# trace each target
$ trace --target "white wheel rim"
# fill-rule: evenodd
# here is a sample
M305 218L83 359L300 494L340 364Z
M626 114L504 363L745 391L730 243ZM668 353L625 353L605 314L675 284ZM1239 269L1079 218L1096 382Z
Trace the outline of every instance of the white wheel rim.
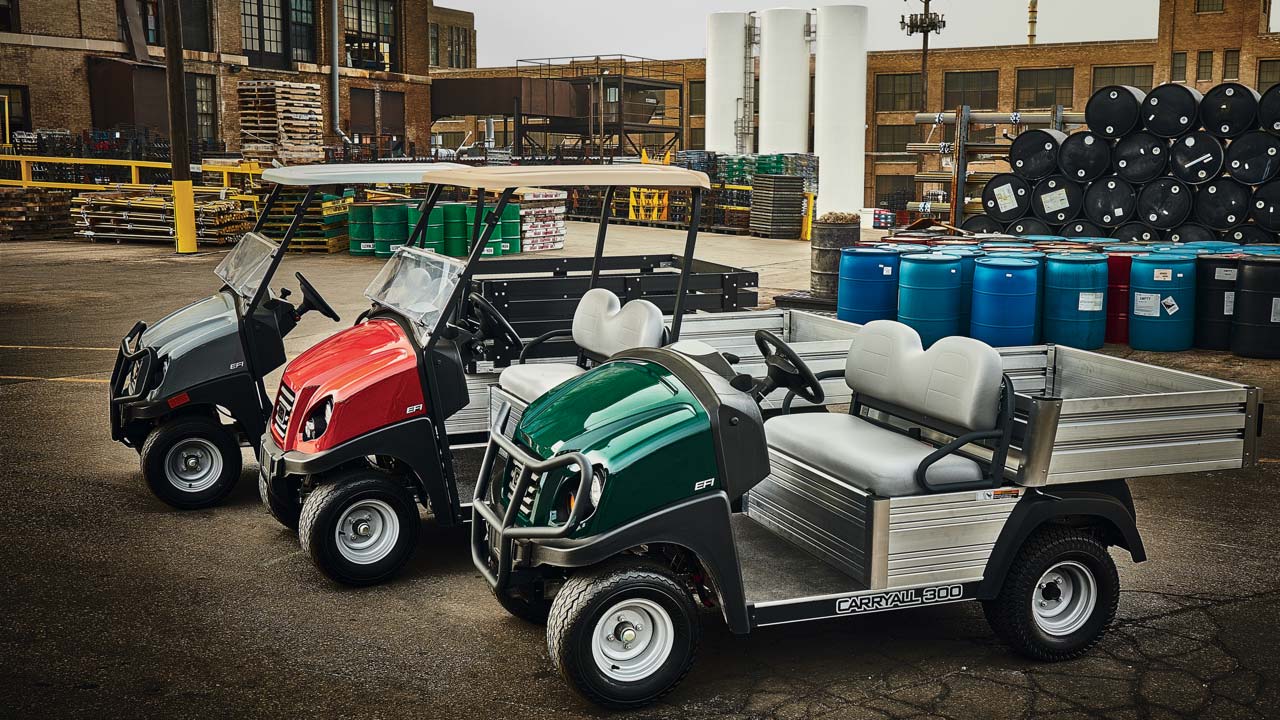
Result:
M166 477L173 487L183 492L194 493L205 491L214 485L220 477L223 469L223 458L217 447L211 442L203 438L188 438L174 444L167 452L164 461L164 468Z
M1041 576L1032 592L1033 616L1038 627L1047 634L1057 637L1067 636L1081 629L1089 620L1098 601L1097 582L1092 572L1084 565L1075 561L1063 561L1052 566Z
M377 499L362 499L347 507L343 513L335 529L336 545L343 558L355 564L364 565L373 564L387 557L393 550L400 535L400 522L398 516L388 503Z
M629 599L617 603L601 616L592 633L592 655L598 669L609 678L622 682L637 682L645 679L661 668L671 654L674 644L674 624L668 612L658 603L645 599Z

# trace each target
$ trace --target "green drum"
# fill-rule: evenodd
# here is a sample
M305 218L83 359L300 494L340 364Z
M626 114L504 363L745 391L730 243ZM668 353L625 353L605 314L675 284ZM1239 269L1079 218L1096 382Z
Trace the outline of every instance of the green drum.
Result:
M375 222L372 226L373 231L372 235L375 240L397 240L402 241L407 240L409 233L408 225L402 222L398 223L386 222Z
M375 252L375 241L371 239L358 239L351 237L349 241L349 253L354 256L372 256Z
M405 244L405 239L391 240L375 240L374 256L384 258L392 256L398 248Z
M442 224L429 224L426 229L426 238L428 243L442 244L445 239L445 226Z
M355 203L349 206L348 213L348 221L352 224L367 224L373 222L373 209L376 204L370 203Z
M384 223L388 224L397 223L401 225L406 225L409 207L405 204L401 202L392 202L373 206L372 215L372 220L375 224Z
M513 239L519 240L520 236L520 223L519 219L513 220L504 219L500 224L501 236L504 240Z
M349 222L347 228L349 237L353 240L374 240L374 225L371 223L359 222L361 223Z
M514 221L518 222L520 218L520 206L517 204L509 204L506 205L502 214L501 219L503 222Z

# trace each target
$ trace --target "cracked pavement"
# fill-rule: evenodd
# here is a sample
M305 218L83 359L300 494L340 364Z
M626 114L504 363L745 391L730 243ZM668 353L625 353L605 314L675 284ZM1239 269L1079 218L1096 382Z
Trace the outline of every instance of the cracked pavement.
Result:
M246 454L243 478L227 506L181 514L153 499L139 479L135 452L109 441L103 383L114 357L119 338L138 317L150 319L217 288L211 270L219 255L177 258L157 248L25 242L0 248L0 497L0 717L594 717L598 712L567 689L547 660L543 631L505 615L469 563L466 531L443 530L426 520L420 549L399 580L363 591L338 587L320 578L292 535L278 528L257 504L254 461ZM1258 466L1244 470L1136 480L1131 484L1150 561L1137 566L1117 551L1123 590L1116 624L1092 653L1075 661L1048 666L1013 656L993 637L977 604L968 603L764 629L747 638L732 636L713 613L704 617L701 655L684 684L656 706L630 715L643 718L1271 718L1280 716L1280 536L1280 508L1273 499L1280 472L1280 413L1271 412ZM377 266L348 256L291 258L282 279L301 269L347 319L363 308L360 293ZM1109 347L1107 352L1262 386L1266 397L1280 400L1280 364L1201 352L1162 356ZM333 331L331 322L308 316L288 343L291 355Z

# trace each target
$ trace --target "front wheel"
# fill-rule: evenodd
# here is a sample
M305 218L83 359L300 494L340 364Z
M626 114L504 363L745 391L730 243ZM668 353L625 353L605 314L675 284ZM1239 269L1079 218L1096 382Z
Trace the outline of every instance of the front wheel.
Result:
M648 705L673 689L692 668L701 629L689 590L662 565L640 561L618 563L572 577L555 597L547 623L548 653L562 675L586 698L607 708L626 709Z
M393 577L407 561L416 546L420 525L416 503L402 476L377 474L364 469L336 477L321 484L310 493L303 504L299 525L299 541L318 568L331 579L348 585L363 586L381 583Z
M263 505L274 519L287 529L297 532L302 510L302 502L295 487L286 495L276 492L264 473L259 471L258 484L259 497Z
M999 596L982 604L987 620L998 636L1020 654L1040 661L1060 661L1079 657L1097 643L1115 617L1119 598L1119 580L1116 567L1104 543L1088 532L1072 528L1050 526L1038 531L1028 539L1011 565Z
M140 456L141 471L149 488L155 496L176 509L183 510L201 509L216 505L226 498L240 478L242 462L239 444L228 428L212 417L187 416L170 419L152 430L141 447Z

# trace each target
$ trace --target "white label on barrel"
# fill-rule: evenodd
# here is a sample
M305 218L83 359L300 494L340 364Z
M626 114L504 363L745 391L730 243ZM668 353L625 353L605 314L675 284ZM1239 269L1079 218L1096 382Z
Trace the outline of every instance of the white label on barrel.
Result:
M361 242L360 246L361 250L371 250L375 249L375 243L371 242Z
M1047 193L1041 195L1041 202L1046 213L1052 213L1067 208L1069 204L1065 188Z
M1148 317L1159 317L1160 313L1160 295L1157 293L1134 293L1134 307L1133 314L1137 316Z
M1124 210L1122 207L1118 207L1113 210L1113 214L1117 217L1122 217L1124 214Z
M1104 293L1098 292L1080 292L1078 300L1078 311L1087 312L1094 312L1103 310Z
M893 270L892 266L882 266L882 274L885 276L890 276L893 274Z
M1223 315L1233 315L1234 309L1234 291L1228 291L1224 293Z
M1280 297L1273 297L1272 302L1270 322L1275 323L1280 323Z
M1175 314L1179 309L1179 308L1175 300L1172 296L1168 296L1161 301L1161 305L1165 308L1169 315Z
M1155 269L1153 275L1153 281L1172 281L1172 269Z
M1237 278L1237 268L1215 268L1214 280L1235 281Z
M1011 183L1006 184L995 188L994 193L1000 212L1008 212L1017 208L1017 200Z

